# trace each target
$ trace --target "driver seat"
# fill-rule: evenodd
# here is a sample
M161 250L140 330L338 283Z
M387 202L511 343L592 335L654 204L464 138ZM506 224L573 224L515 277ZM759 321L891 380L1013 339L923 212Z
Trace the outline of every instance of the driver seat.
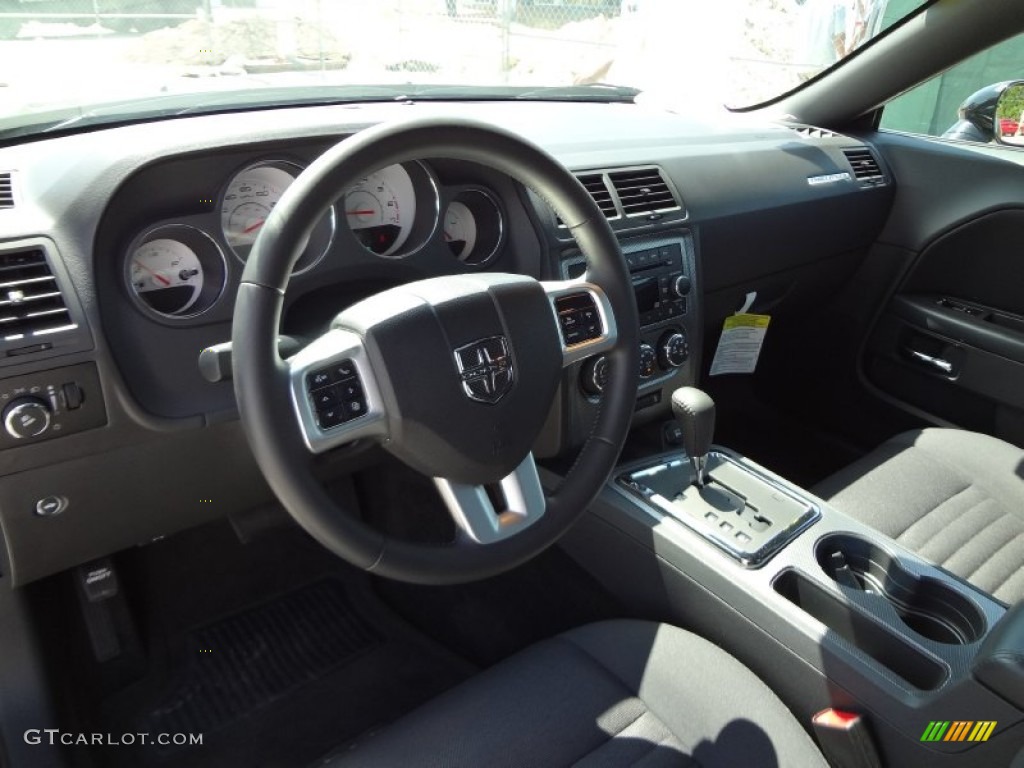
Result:
M391 725L329 755L316 764L324 768L393 768L400 765L421 768L539 768L546 766L601 768L684 766L799 766L806 768L828 765L806 732L775 694L743 664L705 639L673 626L633 620L615 620L584 626L528 648L443 695Z

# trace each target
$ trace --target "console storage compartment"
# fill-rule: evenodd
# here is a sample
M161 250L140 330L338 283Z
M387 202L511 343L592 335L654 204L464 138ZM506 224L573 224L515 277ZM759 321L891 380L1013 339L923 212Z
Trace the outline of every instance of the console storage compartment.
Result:
M823 589L795 570L786 570L773 582L775 590L837 634L914 687L921 690L934 690L944 682L947 676L946 669L891 632L888 627L877 622Z

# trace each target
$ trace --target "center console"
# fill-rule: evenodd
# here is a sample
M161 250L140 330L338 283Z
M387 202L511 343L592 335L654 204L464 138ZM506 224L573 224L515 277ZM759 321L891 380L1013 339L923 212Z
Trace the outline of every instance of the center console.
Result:
M697 282L696 255L692 233L686 229L669 229L655 235L626 238L619 242L629 270L638 310L640 367L634 422L638 424L664 417L671 394L677 387L694 383L699 368L701 308L699 304L700 291ZM566 391L565 409L568 444L581 444L591 429L608 373L608 360L603 356L594 356L577 364L569 371L572 384ZM586 271L585 257L571 245L559 254L559 277L572 280Z
M563 540L563 546L614 593L642 615L688 627L726 648L759 674L807 724L817 711L832 707L858 713L867 721L884 765L973 766L1013 765L1024 740L1024 609L1008 612L1003 604L753 462L722 447L714 447L699 400L672 397L688 441L687 450L654 455L619 467L582 521Z

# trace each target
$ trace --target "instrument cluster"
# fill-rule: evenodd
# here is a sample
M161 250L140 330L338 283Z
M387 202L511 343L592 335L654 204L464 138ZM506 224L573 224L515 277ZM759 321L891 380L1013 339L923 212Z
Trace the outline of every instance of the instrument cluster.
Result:
M495 259L505 242L505 213L498 197L488 188L474 184L442 185L433 170L422 162L389 165L353 182L334 202L313 229L294 268L293 277L338 263L355 247L383 259L404 259L433 244L448 251L453 259L472 267L483 267ZM270 213L301 172L302 166L288 159L266 158L237 169L223 184L214 205L216 218L208 217L208 227L190 219L189 223L162 223L137 233L123 257L123 273L129 295L144 314L165 321L190 320L210 310L225 295L229 277L228 259L244 266Z

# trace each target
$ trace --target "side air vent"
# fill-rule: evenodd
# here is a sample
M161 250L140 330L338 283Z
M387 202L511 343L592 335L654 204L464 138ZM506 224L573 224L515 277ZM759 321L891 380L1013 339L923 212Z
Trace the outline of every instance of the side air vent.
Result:
M611 219L616 218L618 214L614 201L605 182L604 176L598 172L591 174L579 174L577 177L597 204L606 218Z
M679 205L667 183L657 168L640 169L609 172L608 177L619 199L624 215L629 216L646 215L680 209Z
M11 172L0 172L0 209L10 208L14 208L13 180Z
M856 180L864 186L880 186L886 183L877 160L868 148L844 149L844 154L849 162Z
M56 335L77 329L66 302L42 250L33 249L0 253L0 343L4 347L17 347L38 344Z

